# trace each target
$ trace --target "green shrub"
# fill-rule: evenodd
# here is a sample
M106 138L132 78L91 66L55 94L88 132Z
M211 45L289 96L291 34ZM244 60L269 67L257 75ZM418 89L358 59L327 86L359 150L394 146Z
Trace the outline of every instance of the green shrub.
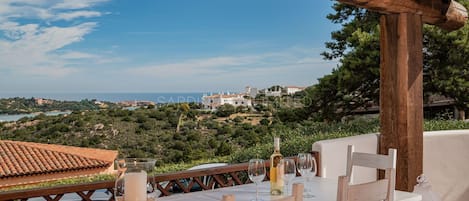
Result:
M229 104L225 104L217 108L217 110L215 114L219 117L227 117L236 112L236 108L233 105Z
M260 120L260 124L265 126L269 125L270 121L269 119L265 118L264 118Z
M223 156L230 155L232 151L232 147L229 144L225 142L221 142L216 151L216 155L219 156Z
M424 122L424 130L428 131L445 130L464 129L469 129L469 122L467 121L446 120L445 120L428 120Z
M321 140L343 137L352 136L357 134L347 133L331 133L325 134L305 135L299 130L291 130L286 133L280 133L282 142L280 148L282 155L286 157L290 156L294 156L299 153L311 151L311 145L315 142ZM273 151L273 138L270 143L255 144L255 146L239 150L231 155L230 163L241 163L246 162L250 159L255 158L269 159L269 158Z
M88 183L102 181L106 181L113 180L115 179L115 175L109 174L101 174L103 175L98 175L83 177L67 179L65 179L54 181L47 182L36 184L17 186L16 186L9 188L2 188L1 187L0 192L5 191L22 190L38 188L50 187L54 186L75 184Z
M233 120L235 123L239 123L243 122L244 118L240 116L238 116L233 119Z

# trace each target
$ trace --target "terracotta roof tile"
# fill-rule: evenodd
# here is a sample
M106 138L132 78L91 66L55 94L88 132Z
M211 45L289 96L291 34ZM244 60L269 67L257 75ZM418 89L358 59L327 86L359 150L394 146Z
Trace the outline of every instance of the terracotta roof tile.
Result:
M0 179L9 177L24 176L39 174L46 174L67 171L80 170L105 167L112 163L117 156L117 151L105 150L56 145L14 141L0 140Z

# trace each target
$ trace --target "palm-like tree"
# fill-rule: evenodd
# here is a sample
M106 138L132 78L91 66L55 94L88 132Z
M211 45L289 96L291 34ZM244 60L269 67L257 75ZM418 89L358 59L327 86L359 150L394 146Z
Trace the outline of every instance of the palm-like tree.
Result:
M176 133L179 133L180 131L180 127L183 123L183 120L186 116L190 109L190 107L187 103L184 103L180 104L179 108L180 114L178 122L176 129Z

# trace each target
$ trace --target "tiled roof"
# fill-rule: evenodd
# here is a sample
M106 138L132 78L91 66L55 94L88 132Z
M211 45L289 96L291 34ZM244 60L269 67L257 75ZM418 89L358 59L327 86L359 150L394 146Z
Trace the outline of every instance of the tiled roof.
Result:
M38 174L47 174L61 172L99 168L104 168L110 165L117 156L117 151L104 150L98 149L83 148L67 146L16 141L0 140L0 179L11 177L35 175Z

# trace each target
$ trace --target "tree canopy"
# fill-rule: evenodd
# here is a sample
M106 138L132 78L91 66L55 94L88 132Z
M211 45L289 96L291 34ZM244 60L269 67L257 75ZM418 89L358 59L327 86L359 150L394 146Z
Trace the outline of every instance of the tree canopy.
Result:
M379 14L369 11L336 2L333 6L335 13L330 14L326 17L334 23L343 25L341 29L331 33L332 41L325 44L329 50L321 54L326 60L339 59L339 65L330 74L320 78L318 84L311 88L307 89L308 102L312 104L306 104L306 109L312 117L322 120L337 120L354 110L361 107L365 108L373 104L379 105L380 51ZM464 26L461 30L446 32L434 26L426 25L424 29L424 85L426 94L439 94L455 100L458 108L463 111L468 109L469 71L469 61L467 57L469 34L469 25ZM460 1L466 8L469 4L469 0Z
M467 22L463 28L449 33L437 28L433 26L425 26L424 29L424 70L424 80L426 92L436 93L454 99L456 103L456 107L461 111L466 111L469 107L469 27ZM469 0L461 1L461 3L467 7L469 6ZM459 118L464 118L464 114Z

